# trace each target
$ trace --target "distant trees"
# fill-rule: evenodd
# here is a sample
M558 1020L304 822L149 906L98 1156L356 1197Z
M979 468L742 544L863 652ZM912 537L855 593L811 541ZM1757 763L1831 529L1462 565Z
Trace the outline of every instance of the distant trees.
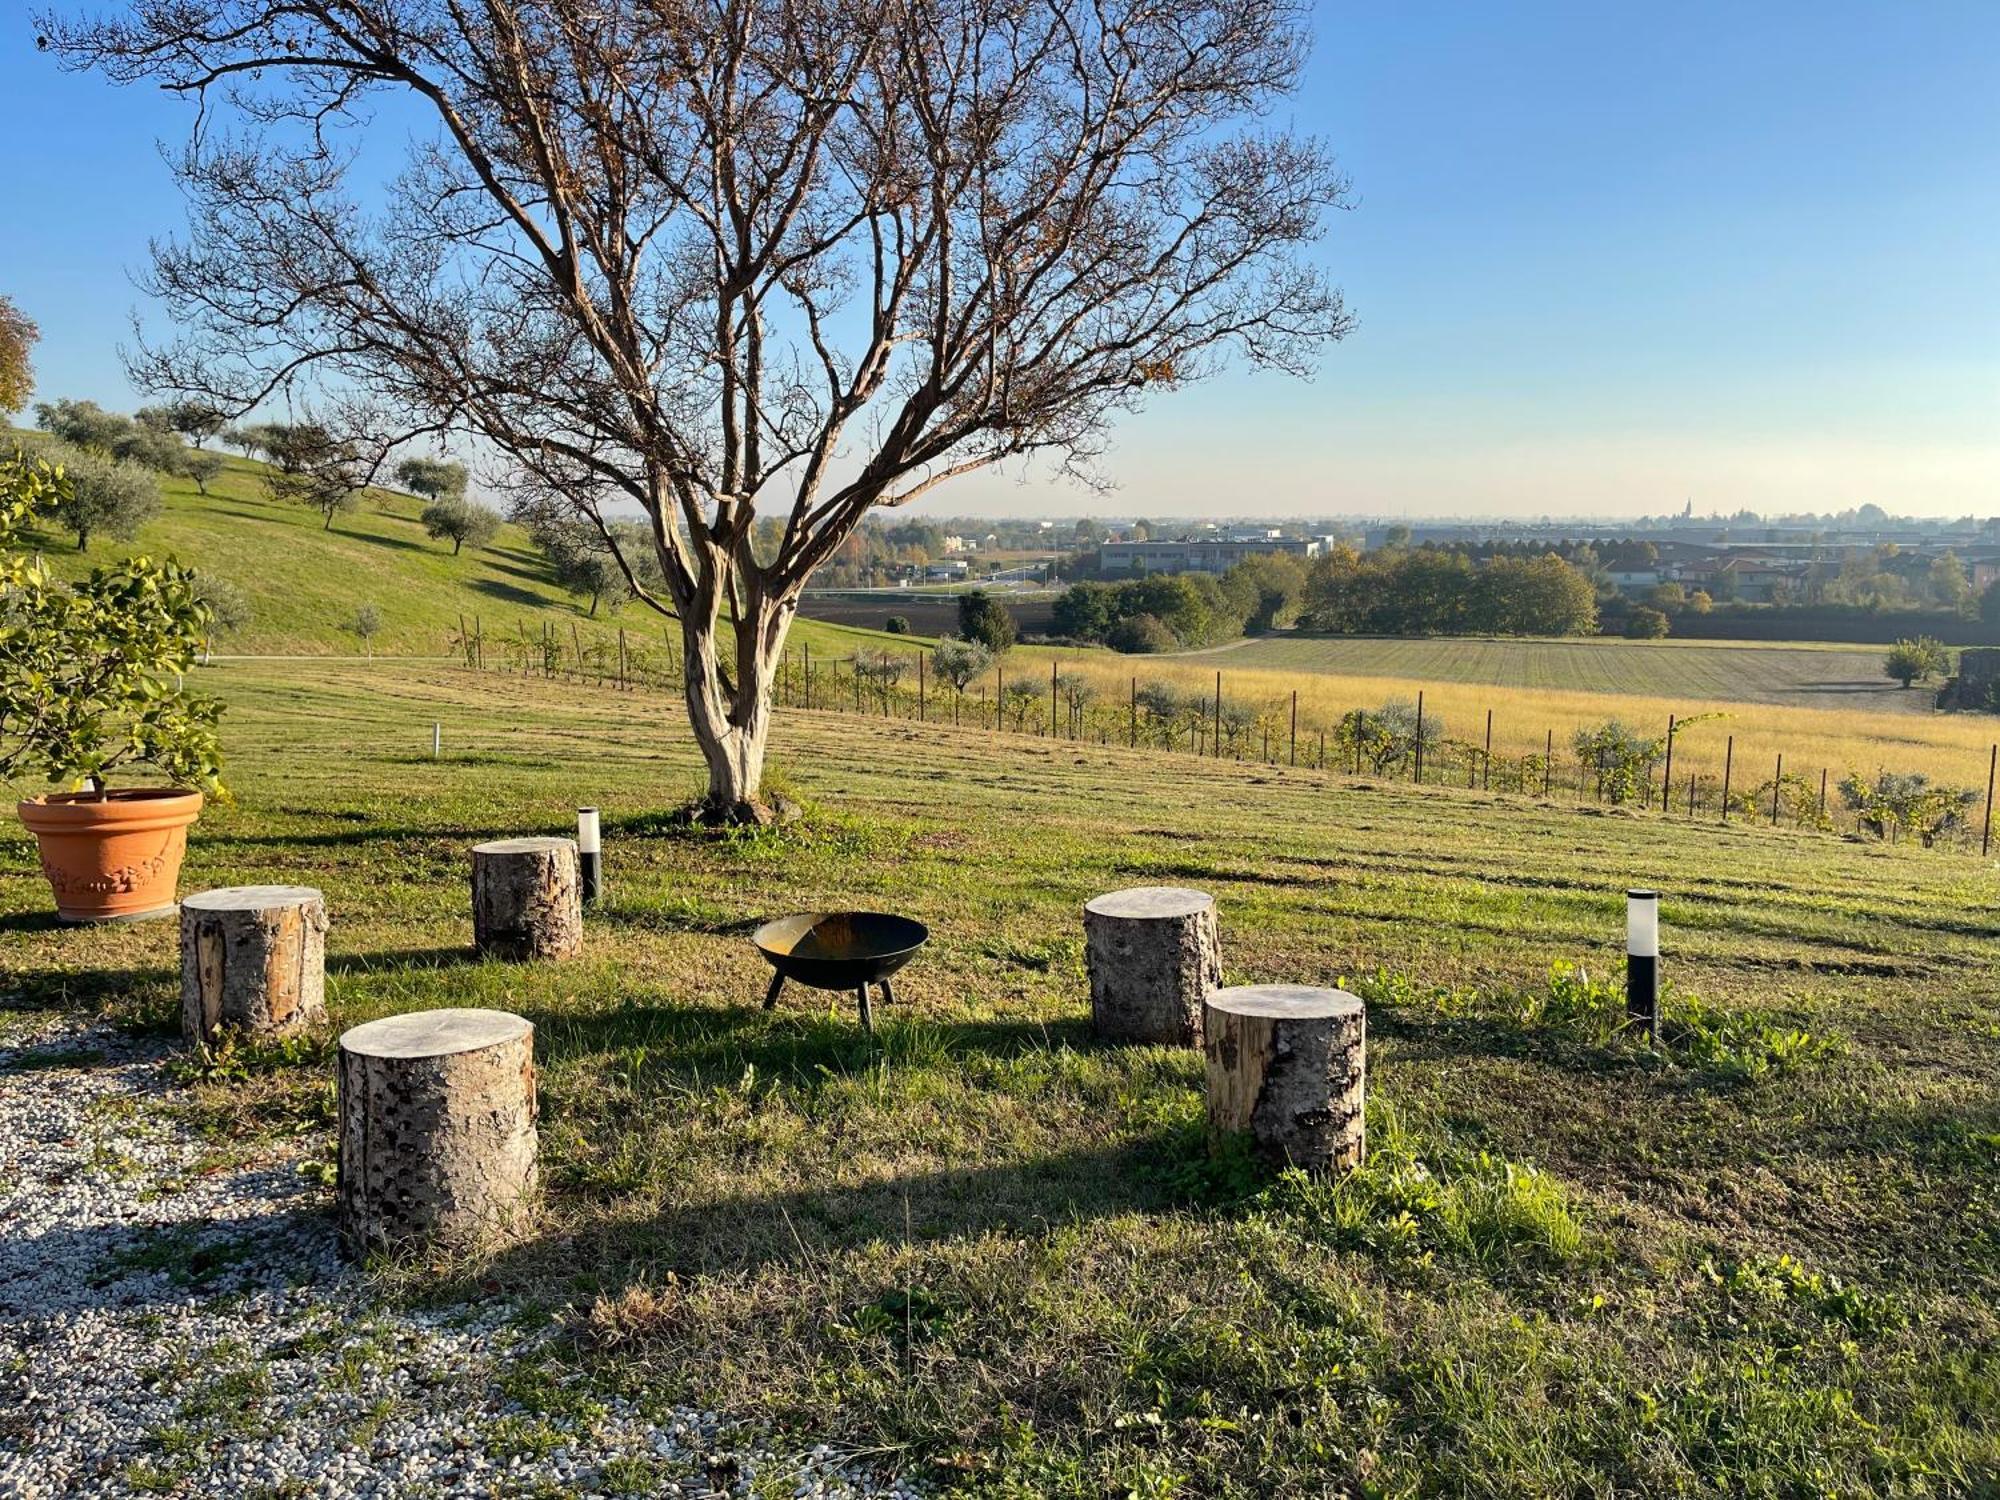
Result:
M1629 639L1659 639L1669 635L1670 623L1668 615L1659 609L1641 605L1633 608L1627 615L1623 633Z
M403 460L394 472L397 482L410 492L434 501L462 497L466 491L469 477L466 467L460 463L419 456Z
M1011 614L1002 603L982 589L971 589L959 596L959 634L962 639L979 643L995 656L1002 655L1011 648L1017 637L1017 627Z
M207 484L221 473L225 463L220 456L205 450L198 449L189 453L183 461L183 472L196 483L199 492L205 496L207 492Z
M1113 583L1085 582L1074 585L1058 599L1051 616L1054 633L1077 640L1100 641L1126 652L1145 653L1211 644L1246 632L1278 628L1291 622L1303 603L1306 575L1298 560L1279 553L1245 558L1220 577L1202 573L1152 574Z
M424 506L419 519L429 536L435 539L450 539L453 543L453 555L457 556L468 541L477 549L491 541L499 529L501 518L493 511L456 493L448 493Z
M652 573L653 552L632 534L638 523L610 522L603 530L577 515L564 503L532 489L516 496L509 508L509 518L524 528L546 561L556 584L572 596L588 600L587 613L594 618L601 603L608 600L615 608L634 596L633 583L621 565L621 557L637 571L639 586L650 591L659 581ZM604 531L625 540L615 553Z
M178 434L197 449L221 433L227 424L226 414L214 405L196 400L177 400L163 405L143 407L134 415L141 424Z
M78 551L86 550L93 536L104 534L129 541L158 511L161 501L157 477L145 466L113 457L103 451L58 441L41 445L37 455L63 467L69 483L58 495L51 514L61 527L74 533Z
M1592 633L1597 627L1596 592L1584 571L1552 553L1528 559L1499 554L1478 565L1459 551L1389 548L1362 556L1344 544L1315 559L1307 575L1301 625L1314 631L1395 635L1496 634L1561 636Z
M0 418L9 417L26 405L34 385L31 360L32 349L39 337L37 325L18 309L11 299L0 295Z
M304 505L324 515L323 529L330 531L337 515L353 507L371 478L371 466L359 445L315 421L292 424L265 424L256 430L256 444L277 470L266 477L266 491L274 501Z
M1949 651L1938 641L1925 635L1912 639L1898 639L1884 658L1883 671L1885 676L1898 680L1906 690L1917 680L1946 673L1949 669Z

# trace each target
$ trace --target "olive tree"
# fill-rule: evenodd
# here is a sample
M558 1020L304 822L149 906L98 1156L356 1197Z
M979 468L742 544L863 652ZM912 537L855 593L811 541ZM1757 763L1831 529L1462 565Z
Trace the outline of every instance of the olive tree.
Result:
M191 97L199 126L173 162L191 207L185 238L159 246L148 283L181 331L134 354L134 377L150 388L244 412L276 395L366 393L393 440L465 434L597 528L637 598L680 622L688 715L708 768L706 816L757 819L775 672L802 589L875 506L899 506L976 469L1036 459L1087 479L1118 414L1210 375L1230 356L1297 373L1350 324L1338 293L1306 252L1347 189L1325 148L1264 118L1298 82L1309 20L1298 0L791 0L780 6L741 0L491 0L472 8L441 0L135 0L105 16L42 14L40 26L62 63ZM372 129L411 140L405 168L387 182L349 182ZM615 505L638 508L660 583L647 585L610 520ZM759 517L780 523L772 551L753 546Z
M983 643L954 637L943 637L932 648L931 659L935 676L949 685L954 693L954 723L959 722L963 696L970 684L990 668L994 659L992 653Z
M477 549L493 539L500 526L500 518L495 512L460 495L447 493L423 507L420 520L428 535L436 539L450 539L453 543L453 556L457 555L468 540Z
M35 453L63 469L67 481L48 511L56 522L75 534L78 551L86 551L92 536L103 534L127 541L136 536L140 527L157 513L162 502L157 477L148 467L66 442L44 440L36 445Z
M468 472L463 464L424 457L412 457L401 462L395 472L396 480L411 492L433 501L459 498L464 495L468 482Z

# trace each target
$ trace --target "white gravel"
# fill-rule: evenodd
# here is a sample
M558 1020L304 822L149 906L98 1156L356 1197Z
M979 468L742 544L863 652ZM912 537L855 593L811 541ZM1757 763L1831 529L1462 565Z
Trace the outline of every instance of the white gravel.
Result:
M283 1142L267 1160L216 1170L168 1107L163 1047L60 1015L0 1013L0 1497L134 1494L411 1497L532 1494L759 1495L912 1495L902 1483L877 1483L831 1448L775 1454L715 1412L645 1409L575 1388L535 1393L532 1409L506 1394L504 1377L533 1369L535 1346L553 1335L509 1303L416 1312L383 1305L337 1253L325 1189L297 1169L324 1141Z

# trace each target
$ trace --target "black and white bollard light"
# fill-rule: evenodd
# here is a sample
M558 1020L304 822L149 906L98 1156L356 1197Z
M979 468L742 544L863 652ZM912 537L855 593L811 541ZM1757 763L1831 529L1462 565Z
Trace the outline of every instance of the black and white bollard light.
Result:
M1659 1034L1658 997L1659 930L1657 891L1632 890L1627 892L1627 1002L1628 1024L1644 1030L1650 1039L1657 1041Z
M595 807L578 808L578 825L577 846L579 854L582 902L586 906L594 906L600 903L603 889L599 813Z

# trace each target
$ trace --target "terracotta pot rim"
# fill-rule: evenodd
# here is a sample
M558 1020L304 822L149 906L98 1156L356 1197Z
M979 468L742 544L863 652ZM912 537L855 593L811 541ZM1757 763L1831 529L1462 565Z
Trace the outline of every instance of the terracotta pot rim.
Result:
M133 832L184 825L196 821L205 801L200 790L150 787L115 789L100 797L89 793L56 793L25 799L17 803L17 813L24 825L34 832L83 832L93 829L114 829Z

